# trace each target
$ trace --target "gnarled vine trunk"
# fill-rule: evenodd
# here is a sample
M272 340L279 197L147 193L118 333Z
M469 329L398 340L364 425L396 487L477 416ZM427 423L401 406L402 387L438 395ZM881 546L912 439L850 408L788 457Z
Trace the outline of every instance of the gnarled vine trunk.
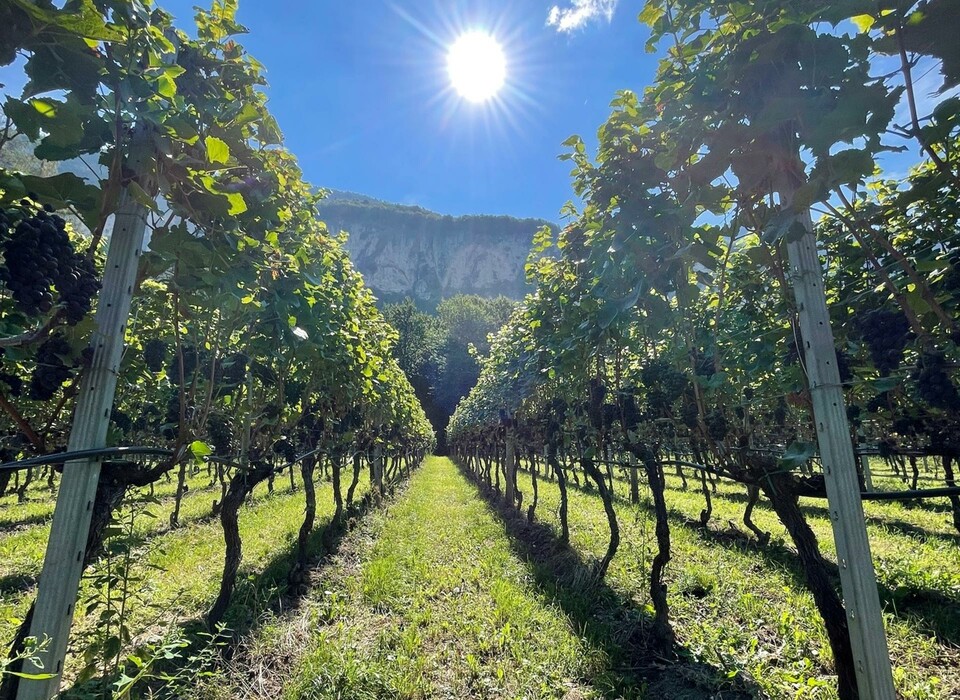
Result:
M841 700L858 700L859 696L853 656L845 610L831 580L827 563L821 555L816 537L806 521L799 504L799 499L792 489L792 484L789 476L773 469L767 470L760 481L760 487L768 498L781 521L785 525L798 552L806 585L811 592L825 625L833 654L838 678L838 693Z
M242 559L242 543L239 530L239 510L249 493L260 483L270 478L274 472L272 465L264 461L252 462L253 467L249 470L236 474L231 480L220 509L220 520L223 531L225 547L224 564L218 595L207 616L208 627L213 630L222 621L230 602L235 586L240 564Z
M588 457L583 457L581 461L585 474L591 478L595 484L602 501L607 519L610 535L606 553L599 563L597 573L598 578L602 580L607 572L609 565L619 546L620 537L619 528L612 500L612 495L608 489L605 476L597 467L593 459Z
M671 557L669 518L665 497L665 478L662 465L653 452L645 445L627 440L626 447L643 467L652 493L655 517L655 535L657 543L657 552L651 564L649 583L649 591L655 612L654 627L654 639L661 649L666 650L673 646L675 637L670 621L666 586L664 578L665 569Z

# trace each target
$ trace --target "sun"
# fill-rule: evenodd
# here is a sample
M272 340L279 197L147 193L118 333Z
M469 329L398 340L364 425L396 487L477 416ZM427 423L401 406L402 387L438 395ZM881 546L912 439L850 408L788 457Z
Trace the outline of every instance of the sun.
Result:
M506 76L506 60L501 46L493 36L483 31L473 31L460 35L449 48L447 56L447 69L451 83L458 93L466 100L478 103L483 102L495 96L504 84Z

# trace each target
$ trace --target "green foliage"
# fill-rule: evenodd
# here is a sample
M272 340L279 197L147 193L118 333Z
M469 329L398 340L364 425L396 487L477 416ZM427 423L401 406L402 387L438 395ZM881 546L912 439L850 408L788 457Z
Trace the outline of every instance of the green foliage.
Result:
M937 29L922 36L912 29L944 11L941 2L896 4L789 2L727 3L649 0L640 17L652 27L651 47L664 49L655 81L640 94L624 90L615 95L592 157L576 135L566 142L578 206L565 209L571 220L557 238L558 258L531 260L526 269L536 288L494 339L476 387L458 406L448 429L456 455L496 454L506 415L515 420L526 449L539 454L545 447L584 461L617 451L647 456L654 466L648 477L656 495L658 461L672 454L686 455L723 476L759 486L770 499L817 488L819 474L804 478L816 439L805 367L808 362L793 295L789 247L807 233L815 214L827 295L837 339L836 362L859 440L881 445L888 455L913 450L953 461L959 441L956 307L953 272L957 259L955 203L960 186L955 103L942 98L929 115L917 115L911 71L918 56L934 57L947 85L954 84L952 57ZM906 138L921 146L924 159L905 182L885 182L875 173L878 153L901 145ZM898 73L876 76L872 58L879 52L902 58ZM657 524L660 557L669 556L669 527L662 512ZM901 100L913 114L907 126L891 123ZM955 526L960 528L960 499L951 503ZM839 620L823 609L828 625Z
M0 299L0 346L6 348L2 357L0 439L7 459L64 449L68 442L80 379L89 362L95 310L73 293L85 274L97 278L115 215L123 202L133 201L149 213L149 244L141 257L108 437L110 445L144 444L171 448L177 457L152 469L133 467L122 475L132 483L151 483L172 470L216 456L225 495L233 482L245 498L258 480L271 480L282 459L318 450L381 449L388 454L420 455L433 444L432 430L408 380L390 352L397 338L343 249L343 240L329 234L318 213L319 194L304 179L294 156L284 149L278 124L266 107L264 69L237 40L246 30L236 22L237 1L224 0L196 13L193 33L174 28L171 15L147 2L17 2L0 8L0 63L23 56L24 91L4 101L6 123L0 142L0 207L6 213L29 209L41 228L53 220L49 241L76 244L70 255L40 240L38 254L13 275L4 275L5 292ZM108 598L100 606L104 633L90 662L105 682L117 676L132 638L113 603L130 599L122 578L109 568L99 581ZM15 240L19 217L1 232L6 273L24 257ZM60 214L75 216L86 236L61 225ZM49 163L68 161L71 170L55 174ZM42 166L23 154L25 138ZM225 595L234 587L229 571L224 577ZM31 391L17 391L29 378Z

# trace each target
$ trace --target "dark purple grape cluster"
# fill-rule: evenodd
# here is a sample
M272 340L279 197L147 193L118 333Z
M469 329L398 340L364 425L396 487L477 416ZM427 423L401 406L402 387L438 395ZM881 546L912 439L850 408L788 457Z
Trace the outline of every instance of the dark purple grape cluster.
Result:
M160 339L150 339L144 346L143 354L144 362L148 370L155 373L160 372L163 368L167 353L168 346L166 342Z
M698 424L699 410L694 400L690 399L685 401L681 409L681 420L689 429L695 429Z
M282 437L274 443L273 448L274 453L282 459L286 463L293 462L296 458L296 450L293 444L286 436Z
M775 424L781 428L785 426L788 412L786 403L782 400L780 400L774 409L772 417Z
M177 437L180 422L181 408L180 391L173 391L168 397L163 421L160 432L161 436L167 439L173 439ZM188 417L190 409L186 406L186 413L185 417Z
M794 333L789 335L784 341L786 345L782 355L784 364L790 366L796 365L801 360L802 356L801 348L802 346L802 338L798 328Z
M133 421L132 429L140 431L155 428L158 424L161 413L161 408L155 403L150 402L142 405L136 417Z
M196 348L196 347L189 345L181 347L182 363L181 363L179 354L175 353L167 369L167 374L171 382L175 385L179 385L181 377L181 368L182 370L182 377L187 384L191 383L193 375L202 359Z
M0 210L0 233L4 263L0 270L0 279L11 292L17 309L30 317L48 313L58 301L63 305L65 318L71 326L77 323L91 310L93 299L100 287L95 267L89 259L76 252L66 230L66 222L59 216L44 209L36 209L33 203L26 199L21 202L25 210Z
M709 378L716 374L715 359L712 354L704 354L696 353L694 359L695 371L697 375Z
M837 367L842 385L847 387L851 385L855 377L850 356L847 352L840 350L836 352Z
M903 359L905 349L910 337L910 328L908 320L901 312L884 309L876 309L861 316L857 324L861 336L869 349L872 361L881 376L888 376L899 367Z
M863 410L858 404L850 404L846 406L846 413L848 421L854 426L858 426L862 424L862 418L861 418Z
M0 372L0 383L4 384L7 388L7 393L11 396L16 398L21 396L23 387L23 381L19 376L4 372Z
M933 352L926 352L921 356L920 361L912 376L917 383L919 397L932 407L952 411L960 410L960 395L954 383L948 373L947 361L943 353Z
M31 375L29 389L30 398L35 400L46 401L51 399L67 380L72 376L73 366L64 362L63 357L72 357L72 348L65 338L58 334L50 337L39 346L36 353L36 365Z
M890 408L889 392L882 392L869 399L866 405L867 412L876 413Z
M294 380L287 380L284 384L284 397L286 405L294 405L298 403L303 396L305 388L304 383Z
M111 421L121 432L129 433L133 426L133 421L128 414L118 409L113 409L111 412Z
M225 358L222 364L223 372L222 380L224 384L231 387L235 387L241 384L245 381L249 358L246 354L237 352L230 355Z
M651 362L641 370L641 377L646 387L659 386L672 401L678 398L684 391L689 383L684 373L673 368L669 363L660 360Z
M954 253L950 258L950 268L942 277L940 283L941 287L953 293L960 291L960 254Z
M207 423L207 430L209 439L213 447L215 454L222 456L231 455L233 444L233 427L232 423L228 417L222 414L216 413L211 413L208 418Z
M641 421L641 417L634 392L621 392L620 402L624 430L635 430Z
M93 300L101 287L93 261L76 252L60 268L61 275L55 286L59 293L60 303L64 305L64 315L69 325L76 325L91 311Z
M729 424L726 418L722 412L718 410L714 410L709 413L705 419L706 428L709 435L714 441L723 441L727 436L729 432Z

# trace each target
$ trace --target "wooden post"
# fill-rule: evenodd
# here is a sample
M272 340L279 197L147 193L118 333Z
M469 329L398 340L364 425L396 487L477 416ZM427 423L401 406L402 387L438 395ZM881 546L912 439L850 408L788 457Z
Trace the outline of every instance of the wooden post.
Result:
M806 209L797 219L805 231L798 239L787 244L790 270L803 338L806 367L835 543L860 697L866 700L895 700L890 659L883 624L875 574L862 506L855 458L850 436L823 282L823 277L810 213ZM782 192L785 206L791 205L793 190Z
M373 487L380 496L384 495L385 491L385 487L383 477L384 473L383 464L383 456L381 447L376 446L373 451L371 465L371 469L373 477Z
M636 458L632 453L628 456L629 468L630 492L631 504L638 504L640 500L639 491L639 477L638 473L639 467Z
M30 634L40 641L49 640L47 649L40 654L44 668L25 661L24 672L54 674L51 679L20 681L16 700L47 700L58 693L84 562L84 556L101 466L99 458L68 462L64 468L40 579ZM70 451L98 448L105 444L136 275L146 228L147 208L125 188L116 214L99 297L91 343L93 354L91 365L83 374L68 447ZM132 144L128 167L132 172L151 175L142 178L139 185L148 193L153 191L153 155L148 134L139 129Z
M870 463L870 456L865 454L859 454L859 460L864 480L864 484L866 492L873 492L874 488ZM864 436L862 428L857 433L858 443L863 446L864 440Z
M505 431L505 447L504 470L506 483L505 488L505 497L508 504L512 507L516 504L516 436L511 424L507 424Z

